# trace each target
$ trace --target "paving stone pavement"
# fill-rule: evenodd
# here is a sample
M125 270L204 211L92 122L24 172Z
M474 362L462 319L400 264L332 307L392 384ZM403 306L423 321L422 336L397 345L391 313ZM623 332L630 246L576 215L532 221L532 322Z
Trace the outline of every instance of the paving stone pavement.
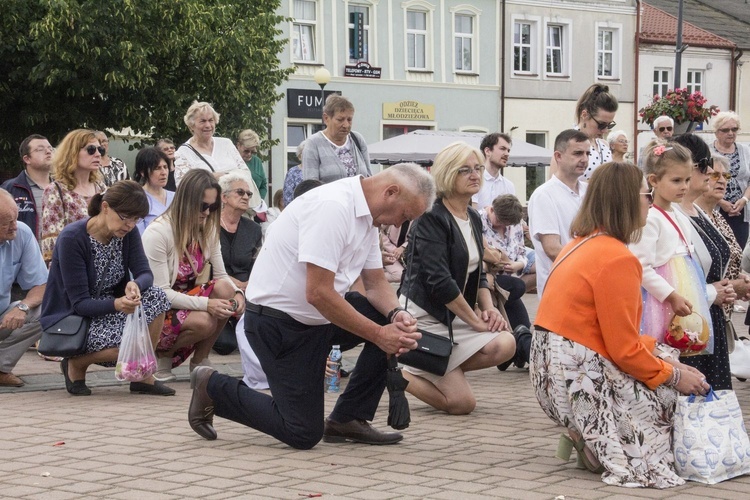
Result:
M484 499L488 498L565 499L701 498L746 499L750 497L750 475L709 487L695 483L667 490L631 489L607 486L595 475L575 468L574 459L567 464L553 458L560 429L547 418L534 398L527 371L511 368L504 374L492 368L467 375L478 401L477 409L469 416L450 416L435 411L410 396L412 422L400 444L380 447L355 444L320 444L310 451L297 451L253 430L217 417L215 423L220 438L209 443L190 430L186 417L190 393L186 368L178 368L179 380L171 384L178 392L173 398L129 394L127 386L116 381L110 369L97 369L89 378L94 394L89 397L71 397L65 392L58 364L43 361L30 351L15 370L28 383L24 389L0 389L0 499L137 499L160 500L189 498L222 499L296 499L309 497L365 499ZM222 373L241 374L238 354L212 358ZM734 384L748 425L750 413L750 382ZM386 428L387 396L383 398L374 426ZM536 295L525 298L533 318L536 307ZM326 395L326 410L332 409L336 395ZM353 363L353 354L345 354L345 363Z

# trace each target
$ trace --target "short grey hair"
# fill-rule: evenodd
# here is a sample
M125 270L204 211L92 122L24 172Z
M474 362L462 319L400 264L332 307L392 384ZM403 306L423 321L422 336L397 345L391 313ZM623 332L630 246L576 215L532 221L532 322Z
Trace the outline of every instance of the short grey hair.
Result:
M625 131L621 130L617 130L610 133L607 138L607 143L611 145L612 144L621 136L624 136L627 140L627 134Z
M674 119L669 116L665 115L661 115L654 120L652 126L655 131L659 125L659 123L664 122L669 122L669 126L674 126Z
M210 103L206 102L193 101L193 102L186 112L184 117L184 121L188 128L192 130L195 123L195 115L206 110L210 112L213 116L217 125L219 122L220 114L217 112L215 110Z
M737 127L741 128L741 123L739 115L733 111L721 111L713 118L712 125L713 130L716 131L724 126L727 121L732 120L737 123Z
M251 174L248 170L236 169L230 171L219 178L218 181L223 193L224 193L231 189L231 185L235 182L240 181L247 183L248 187L252 188L254 184L253 183Z
M397 181L409 189L416 195L426 200L427 210L428 212L434 203L436 196L436 189L435 182L431 174L424 168L414 163L400 163L387 168L383 173L391 175L393 179Z
M728 158L723 155L719 154L712 155L712 156L714 164L719 163L724 167L727 172L731 171L730 170L730 162Z
M308 139L305 139L297 146L296 151L296 155L299 160L302 161L303 152L306 146L307 140Z

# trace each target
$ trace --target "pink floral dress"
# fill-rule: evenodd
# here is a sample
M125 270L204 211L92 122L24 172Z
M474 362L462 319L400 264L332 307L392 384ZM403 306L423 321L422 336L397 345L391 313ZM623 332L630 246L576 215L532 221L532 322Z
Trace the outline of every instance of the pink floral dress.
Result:
M186 256L180 261L176 280L173 286L173 290L193 296L208 297L214 288L215 280L210 281L202 285L195 285L197 277L201 272L206 262L203 255L202 250L198 244L193 244L189 250L190 256L195 266L195 272ZM166 312L163 328L156 349L157 353L171 350L179 337L182 325L193 310L179 309L171 309ZM177 367L187 360L195 349L194 345L178 348L175 352L172 359L172 367Z

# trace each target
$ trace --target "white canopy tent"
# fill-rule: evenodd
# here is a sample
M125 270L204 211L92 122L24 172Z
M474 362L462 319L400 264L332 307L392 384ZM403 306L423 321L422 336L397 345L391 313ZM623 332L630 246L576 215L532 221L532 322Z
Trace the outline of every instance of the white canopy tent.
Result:
M482 138L487 134L482 133L424 130L417 130L412 132L368 145L368 150L371 162L390 165L403 162L411 162L421 164L432 164L434 158L438 152L451 143L458 141L462 141L479 149ZM509 159L508 166L525 167L539 167L549 165L553 155L553 151L514 138Z

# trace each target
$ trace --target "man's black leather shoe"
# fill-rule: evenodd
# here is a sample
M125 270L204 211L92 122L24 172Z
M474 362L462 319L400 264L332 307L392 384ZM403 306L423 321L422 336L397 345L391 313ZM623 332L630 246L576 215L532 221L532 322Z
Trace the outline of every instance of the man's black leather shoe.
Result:
M190 375L190 382L193 392L188 412L188 420L191 427L198 435L208 440L213 440L217 439L217 434L213 426L214 404L207 392L207 385L211 376L216 370L207 366L198 366Z
M374 445L387 445L397 443L403 439L402 433L394 432L382 432L372 427L369 422L362 420L355 420L345 423L339 423L327 418L325 422L323 441L328 443L357 442Z

